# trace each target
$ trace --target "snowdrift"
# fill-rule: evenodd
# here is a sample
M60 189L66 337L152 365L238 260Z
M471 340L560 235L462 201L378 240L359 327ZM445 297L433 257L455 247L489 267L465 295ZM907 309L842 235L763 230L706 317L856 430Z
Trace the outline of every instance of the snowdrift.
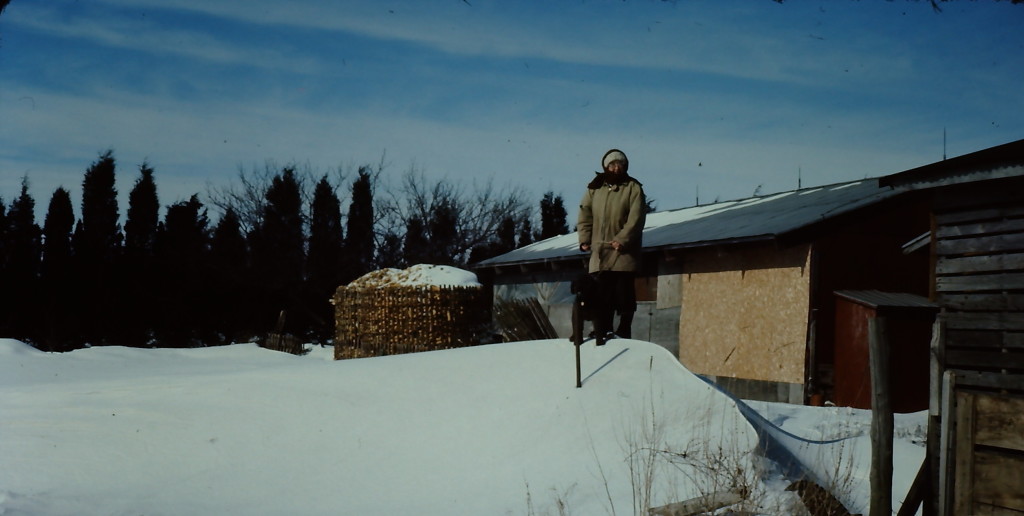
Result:
M637 504L663 505L717 488L706 464L710 460L763 472L772 484L770 467L757 458L758 435L729 398L690 373L660 346L635 340L614 340L600 348L585 343L582 353L583 389L575 388L574 350L567 339L493 345L370 359L332 361L330 349L318 348L302 357L266 350L250 344L198 349L90 348L63 354L42 353L16 341L0 340L0 495L0 515L189 514L200 515L247 514L554 514L561 505L576 514L633 513ZM780 504L794 498L779 478L768 489ZM671 463L646 460L651 451L667 452Z

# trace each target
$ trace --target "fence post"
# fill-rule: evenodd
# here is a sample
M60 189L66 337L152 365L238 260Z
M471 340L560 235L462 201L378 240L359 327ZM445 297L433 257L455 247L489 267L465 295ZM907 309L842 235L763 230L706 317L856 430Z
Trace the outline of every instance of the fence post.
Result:
M894 419L890 401L890 348L887 336L885 317L877 315L868 320L870 373L872 389L872 418L871 427L872 455L870 477L870 516L890 516L892 508L893 438Z

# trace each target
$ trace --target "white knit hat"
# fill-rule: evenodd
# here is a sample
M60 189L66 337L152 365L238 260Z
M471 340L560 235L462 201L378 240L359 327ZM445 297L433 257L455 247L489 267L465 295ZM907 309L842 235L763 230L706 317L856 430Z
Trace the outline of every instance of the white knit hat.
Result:
M612 149L605 154L602 160L602 168L607 169L608 165L614 161L623 161L628 167L628 159L625 154L621 151L617 149Z

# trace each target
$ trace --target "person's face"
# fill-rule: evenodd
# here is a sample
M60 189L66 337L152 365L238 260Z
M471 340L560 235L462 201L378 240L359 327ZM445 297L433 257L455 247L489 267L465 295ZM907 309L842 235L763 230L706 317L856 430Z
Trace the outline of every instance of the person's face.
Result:
M608 164L607 171L613 174L620 174L624 172L626 168L624 162L620 160L616 160Z

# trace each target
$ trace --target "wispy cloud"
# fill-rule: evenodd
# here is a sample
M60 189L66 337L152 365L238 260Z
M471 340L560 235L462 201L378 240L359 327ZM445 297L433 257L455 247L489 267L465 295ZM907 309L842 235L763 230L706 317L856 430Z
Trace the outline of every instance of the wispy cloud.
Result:
M12 21L24 28L36 31L55 37L85 40L94 44L158 55L172 55L217 64L238 64L279 70L309 72L323 66L314 57L281 52L272 46L260 44L258 40L237 41L216 36L216 31L165 27L141 17L129 18L126 14L104 10L82 10L80 16L70 17L58 15L54 9L37 4L28 3L23 7L19 6L18 16Z
M386 41L396 41L423 46L454 55L489 57L517 60L546 60L567 64L599 66L611 69L644 69L705 74L750 80L813 83L838 80L842 75L833 63L852 62L854 54L836 49L821 55L823 44L798 28L779 28L771 32L754 29L763 14L717 5L712 8L696 8L674 3L566 3L559 6L559 17L547 16L543 8L482 1L469 6L461 2L396 2L284 3L265 0L252 0L243 8L228 0L166 2L158 0L103 0L108 3L136 9L178 9L241 22L303 30L350 33ZM874 73L902 73L902 63L888 64L885 54L872 58Z

